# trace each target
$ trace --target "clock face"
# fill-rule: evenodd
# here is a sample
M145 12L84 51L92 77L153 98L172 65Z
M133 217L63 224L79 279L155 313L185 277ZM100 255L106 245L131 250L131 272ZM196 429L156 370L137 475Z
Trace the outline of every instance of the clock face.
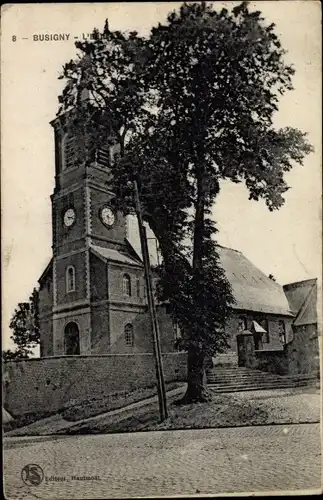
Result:
M112 227L115 221L115 216L111 208L109 207L103 207L101 211L101 219L103 223L104 224L109 227Z
M67 210L64 215L64 223L66 227L71 227L74 223L76 219L76 216L75 212L73 208L71 208Z

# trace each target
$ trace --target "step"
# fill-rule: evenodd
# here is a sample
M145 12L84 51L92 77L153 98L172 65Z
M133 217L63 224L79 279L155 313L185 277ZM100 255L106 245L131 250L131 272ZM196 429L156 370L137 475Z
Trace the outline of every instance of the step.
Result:
M245 375L227 375L227 376L216 374L211 374L207 375L207 379L216 379L225 381L232 380L246 380L250 379L255 380L313 380L318 379L317 377L302 375L278 375L270 373L262 372L264 373L255 373L257 372Z
M210 385L227 386L238 385L242 386L251 385L273 385L286 384L290 384L294 385L300 383L319 383L319 381L312 379L300 379L294 380L289 379L285 380L255 380L243 381L233 380L227 381L209 380L206 382Z
M286 382L273 384L232 384L228 385L212 384L207 384L211 387L214 388L232 390L236 388L243 388L245 389L250 388L250 389L262 387L261 388L267 387L266 388L293 387L295 387L311 385L315 385L315 383L310 384L307 382L301 381L303 382L294 383L290 383Z
M243 381L239 380L221 381L211 381L211 380L207 383L211 383L217 385L244 385L249 384L247 385L254 384L252 385L263 384L276 384L289 383L293 384L302 383L318 383L320 382L316 379L295 379L285 378L287 379L281 378L283 379L269 380L251 380L253 379Z
M282 375L275 375L268 373L269 374L261 373L250 373L246 374L226 375L225 375L213 373L208 375L207 376L207 377L212 378L219 378L223 379L236 378L251 378L255 377L262 378L266 377L267 378L284 378L284 376Z
M215 376L207 377L208 380L216 380L226 382L226 381L237 380L245 381L252 380L256 381L257 380L269 380L267 381L276 380L286 380L282 377L271 377L261 376L253 375L255 376L242 377L238 376L234 377L223 377Z
M247 384L236 383L226 384L218 384L214 383L208 384L213 386L220 387L251 387L262 386L273 387L277 387L281 385L286 385L286 384L290 385L305 384L305 385L309 382L302 380L298 382L295 382L287 381L272 383L264 383L266 382L260 383L256 383L250 382Z
M207 378L213 378L226 379L226 380L234 378L241 378L245 379L250 378L255 378L278 379L293 379L291 380L301 379L308 380L318 378L314 376L306 374L288 375L281 375L270 372L264 372L254 370L256 371L251 371L247 373L236 373L232 374L226 373L210 372L206 374Z
M222 381L239 380L279 380L284 379L283 377L279 378L281 377L274 378L276 377L266 377L254 375L254 376L243 377L239 376L226 377L214 376L210 376L206 378L209 379Z
M300 387L310 387L316 384L300 383L296 385L294 384L283 384L274 387L270 385L241 386L220 387L209 385L213 392L218 393L242 392L247 391L269 390L280 389L290 389Z

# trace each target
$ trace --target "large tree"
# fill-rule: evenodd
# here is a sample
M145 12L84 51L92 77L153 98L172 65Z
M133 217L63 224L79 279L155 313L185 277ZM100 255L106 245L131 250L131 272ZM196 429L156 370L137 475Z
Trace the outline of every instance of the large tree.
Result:
M163 258L160 274L159 297L168 301L171 314L182 330L184 347L188 350L188 378L187 401L205 400L204 365L206 355L223 351L228 346L224 328L233 301L229 284L219 263L214 237L216 230L211 214L223 178L245 183L253 200L263 198L270 210L279 209L284 202L284 194L288 188L284 175L296 162L302 164L304 157L312 150L303 132L289 127L275 130L273 120L281 96L292 88L293 68L284 62L285 52L275 32L275 26L266 22L259 12L250 12L245 2L231 10L215 11L210 4L182 4L178 12L170 13L165 24L153 28L149 38L145 40L132 33L111 32L107 22L102 34L95 30L93 40L77 44L81 56L64 67L63 75L68 81L60 100L62 104L60 112L74 106L84 129L93 137L93 149L110 140L120 143L120 159L114 167L114 184L117 205L126 213L133 209L128 181L134 178L138 181L145 218L157 237ZM90 92L90 99L79 99L85 86Z
M29 358L33 351L32 350L40 343L39 316L39 295L38 291L35 287L28 302L19 303L15 310L9 325L11 330L13 331L13 335L10 337L17 348L13 351L9 349L2 352L2 357L4 361L19 359L25 359Z

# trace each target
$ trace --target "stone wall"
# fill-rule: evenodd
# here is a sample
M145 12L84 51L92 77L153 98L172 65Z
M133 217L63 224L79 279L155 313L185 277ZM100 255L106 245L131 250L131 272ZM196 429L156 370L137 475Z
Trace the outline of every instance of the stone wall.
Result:
M255 352L255 360L254 367L260 370L281 375L286 375L290 374L289 371L288 359L286 354L286 350L268 351L263 350L259 350Z
M14 416L35 412L54 412L71 403L71 401L80 402L87 399L103 397L121 391L127 391L155 385L155 369L154 358L152 354L129 355L118 354L118 355L84 356L60 356L7 362L3 364L3 404L6 410ZM186 380L186 353L168 353L163 355L163 366L166 381Z
M288 370L290 374L303 373L311 373L319 375L320 366L319 355L319 343L317 329L317 325L313 324L309 324L307 325L294 327L294 332L293 341L286 346L286 353L288 360Z

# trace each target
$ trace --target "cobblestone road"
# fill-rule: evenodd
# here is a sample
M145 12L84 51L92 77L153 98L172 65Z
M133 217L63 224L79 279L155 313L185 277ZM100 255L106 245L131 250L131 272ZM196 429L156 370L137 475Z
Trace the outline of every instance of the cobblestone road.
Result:
M99 498L120 498L146 496L195 495L217 494L235 492L261 492L279 490L320 489L320 439L319 424L299 425L278 425L274 426L156 432L108 435L74 436L54 438L50 437L32 441L18 441L14 438L5 439L5 492L7 500L36 498L61 500ZM38 486L26 486L21 480L21 471L24 466L34 462L42 467L46 479ZM97 476L101 479L87 480L72 480L72 476ZM66 477L63 481L45 480L53 476Z

